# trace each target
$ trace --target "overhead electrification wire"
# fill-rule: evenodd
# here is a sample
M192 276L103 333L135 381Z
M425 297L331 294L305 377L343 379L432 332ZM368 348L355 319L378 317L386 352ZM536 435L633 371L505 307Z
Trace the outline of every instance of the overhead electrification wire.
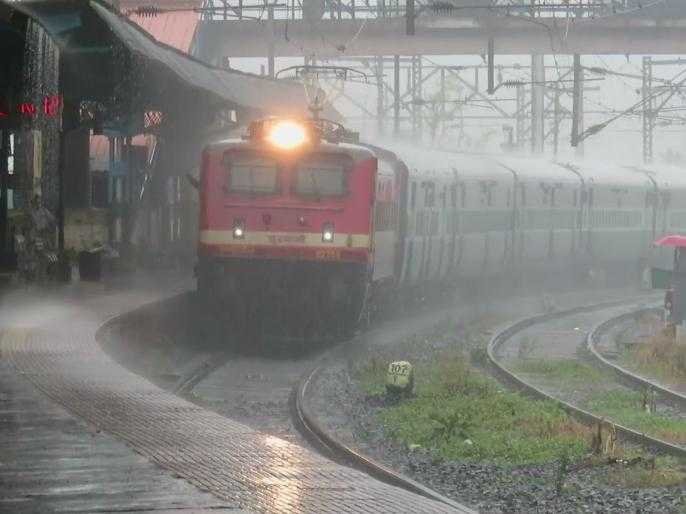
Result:
M588 137L596 134L618 119L625 116L634 114L638 109L643 107L646 103L651 101L664 93L664 91L658 91L643 98L627 109L603 122L591 126L582 133L578 138L577 143L584 140ZM657 109L651 109L651 114L657 114L662 107L673 97L677 90L673 89L662 103ZM678 77L686 72L686 70L682 70L671 79L674 80ZM679 81L675 86L680 86L686 83L686 78Z

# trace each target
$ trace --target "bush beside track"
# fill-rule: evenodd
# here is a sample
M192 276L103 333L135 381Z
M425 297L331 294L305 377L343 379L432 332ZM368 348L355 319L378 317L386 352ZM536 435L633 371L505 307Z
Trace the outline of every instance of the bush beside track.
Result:
M434 500L455 508L458 512L473 512L466 507L409 478L390 469L349 447L323 428L315 416L309 410L306 399L308 394L308 389L320 368L315 368L304 375L293 391L291 399L292 416L295 425L302 435L321 452L326 456L361 470L384 482Z
M473 370L461 354L444 355L440 361L418 369L418 380L415 397L398 403L388 403L381 415L381 421L390 435L409 447L431 449L436 456L444 459L483 460L502 464L519 465L551 462L563 456L575 460L583 456L588 450L589 430L572 419L555 402L532 400L517 393L504 391L495 381ZM359 377L368 393L384 402L383 388L385 368L373 364L359 370Z
M576 308L527 318L511 325L496 334L488 344L487 351L489 362L497 374L506 381L514 385L533 397L556 402L569 414L589 425L596 425L605 422L605 418L594 414L553 396L527 382L500 363L496 356L497 350L515 335L525 329L538 323L554 319L630 303L630 301L610 302ZM686 447L679 446L647 435L638 431L616 423L615 428L620 437L639 445L682 458L686 457Z
M626 320L635 318L643 314L659 311L654 307L652 308L644 308L621 315L607 320L595 327L587 336L587 345L590 352L595 359L603 366L615 372L620 379L631 386L646 389L651 389L655 391L665 400L674 404L683 409L686 409L686 395L672 390L664 385L644 377L625 368L609 360L596 348L596 344L601 336L613 326Z

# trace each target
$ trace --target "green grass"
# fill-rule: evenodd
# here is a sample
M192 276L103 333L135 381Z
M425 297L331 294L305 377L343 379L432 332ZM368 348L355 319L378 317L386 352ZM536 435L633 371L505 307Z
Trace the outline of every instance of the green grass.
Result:
M681 462L672 457L661 456L657 458L653 467L642 464L626 467L622 467L610 470L606 477L606 482L611 485L629 488L649 488L672 487L678 486L686 484L686 469Z
M513 367L513 371L523 373L539 375L547 379L553 379L557 381L573 382L594 383L602 382L604 379L603 373L594 367L583 363L573 359L527 359L516 361Z
M602 415L617 423L640 431L652 436L681 444L686 443L686 420L674 419L657 413L651 414L642 409L642 393L630 391L610 391L597 394L592 396L584 402L584 407L598 415Z
M619 365L649 377L653 377L658 380L666 384L672 384L679 381L684 381L684 378L674 372L672 363L664 361L650 361L652 360L640 361L635 352L630 350L626 350L621 353L618 360Z
M439 362L416 367L416 396L393 406L383 408L380 418L390 436L407 445L418 445L445 459L483 460L511 465L546 462L559 459L561 455L568 455L572 460L581 456L587 451L587 429L572 420L554 403L530 400L516 393L502 392L495 382L473 371L460 355L448 355ZM373 359L356 373L362 387L368 394L383 394L385 367Z
M363 392L370 396L378 396L384 394L385 390L385 379L388 363L377 357L372 357L365 365L357 369L355 375L359 386Z
M667 383L677 384L686 382L686 347L676 343L673 334L665 330L651 337L647 343L636 345L632 348L625 349L620 356L620 364L655 377Z

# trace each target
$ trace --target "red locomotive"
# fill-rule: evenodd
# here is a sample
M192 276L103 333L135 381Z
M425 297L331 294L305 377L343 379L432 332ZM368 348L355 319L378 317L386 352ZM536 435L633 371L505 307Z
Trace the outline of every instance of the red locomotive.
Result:
M200 214L198 288L200 295L221 317L262 327L271 332L300 336L346 332L355 326L371 293L371 283L392 282L403 260L398 255L402 248L399 235L402 192L408 178L405 167L381 164L373 149L355 143L343 142L350 135L341 126L321 120L296 121L284 119L268 119L253 123L243 139L228 140L209 145L203 152L200 186Z

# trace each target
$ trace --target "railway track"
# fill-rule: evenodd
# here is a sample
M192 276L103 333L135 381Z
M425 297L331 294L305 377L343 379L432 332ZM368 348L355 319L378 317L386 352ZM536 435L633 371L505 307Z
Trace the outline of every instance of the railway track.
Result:
M384 482L464 511L464 506L403 475L398 473L358 452L345 444L324 428L310 411L306 401L308 389L321 368L317 366L305 374L301 380L294 388L291 404L293 422L303 436L314 446L332 459L360 470Z
M345 350L344 345L361 345L363 341L354 341L336 345L316 356L314 367L312 359L306 359L305 362L291 364L305 370L301 377L291 389L288 404L288 411L292 425L307 443L328 458L366 473L383 482L455 508L462 513L466 510L464 506L437 492L371 459L342 442L324 428L307 406L308 389L326 362L343 357ZM228 362L234 355L227 351L223 354L211 355L199 362L195 369L179 381L175 393L187 396L191 395L195 387ZM279 411L272 413L277 422L284 423L283 417Z
M595 327L588 333L586 341L587 347L590 353L600 365L616 374L620 380L632 387L644 390L648 389L654 391L664 400L671 403L681 409L686 411L686 395L673 390L664 385L635 373L617 364L605 356L597 347L598 343L603 335L613 327L626 321L645 313L649 313L658 311L658 307L650 307L641 309L610 318L604 321Z
M636 299L601 303L525 318L498 331L490 340L487 347L487 355L490 364L498 376L533 397L556 402L567 412L574 417L587 424L595 425L609 421L605 417L591 412L548 392L526 380L508 368L497 355L510 341L525 330L535 326L574 316L608 310L613 308L637 304ZM680 457L686 457L686 448L648 435L632 428L617 423L613 423L618 434L625 439L638 444L661 452ZM595 338L606 327L609 319L602 323L594 325L588 333L588 338ZM621 316L613 316L612 320L630 315L624 312Z

